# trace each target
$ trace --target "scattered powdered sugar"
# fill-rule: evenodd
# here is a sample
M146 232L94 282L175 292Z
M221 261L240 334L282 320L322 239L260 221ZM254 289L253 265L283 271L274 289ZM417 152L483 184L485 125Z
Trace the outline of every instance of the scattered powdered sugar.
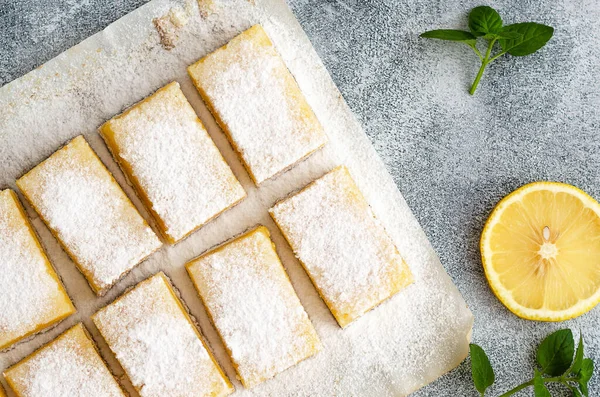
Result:
M131 379L136 384L142 385L140 394L146 396L178 395L185 396L198 395L199 391L208 390L198 383L196 378L189 376L189 373L200 373L204 372L203 368L210 359L207 352L191 328L190 324L180 316L176 316L169 314L159 313L154 315L150 315L134 325L128 332L128 343L131 343L131 348L136 350L136 354L128 355L117 354L117 358L123 361L130 370ZM115 344L113 348L117 351L123 351L125 347Z
M86 274L91 284L100 292L105 291L123 275L160 246L160 242L141 216L82 137L78 137L33 170L19 181L21 187L39 213Z
M395 281L400 277L401 288L412 282L412 277L397 249L392 241L375 217L345 167L338 167L293 196L280 202L271 209L272 214L317 287L330 307L335 308L334 315L349 316L341 321L342 326L357 318L376 305L398 291Z
M142 397L161 396L180 397L217 396L228 395L232 390L218 370L196 332L170 291L166 277L161 273L142 283L94 316L94 321Z
M223 124L227 126L231 138L257 183L261 183L296 163L325 144L326 138L320 125L279 55L272 45L263 43L268 38L260 26L255 26L228 43L227 47L218 50L191 67L190 73L195 82L205 93Z
M56 397L60 396L79 397L124 397L124 394L98 354L92 342L85 333L83 327L80 323L43 348L26 361L17 365L7 372L7 376L19 387L20 395L24 397Z
M202 125L179 87L179 83L171 83L158 91L153 96L138 104L123 115L109 121L104 128L110 128L110 134L116 145L111 150L128 164L134 177L151 203L153 212L165 225L165 233L174 241L179 240L220 213L245 197L245 192Z
M259 227L194 261L188 268L211 317L231 355L244 386L252 387L316 353L320 348L320 342L316 333L290 282L273 247L266 228Z
M40 325L51 323L67 314L66 311L73 310L71 306L57 306L57 302L61 304L68 302L68 298L62 286L48 272L53 270L48 268L49 264L42 250L38 245L26 220L22 216L15 197L9 190L0 191L0 346L3 346L37 329Z
M0 180L0 184L9 184L70 138L85 133L109 168L117 169L96 133L97 127L128 105L137 102L170 81L178 81L228 162L248 191L248 198L175 246L166 247L136 268L104 298L91 297L76 270L57 249L53 258L80 311L53 330L0 355L0 370L17 361L79 319L88 317L117 294L162 269L172 277L191 311L198 320L219 361L237 388L236 397L263 395L282 397L315 396L361 396L396 397L403 396L432 381L456 366L466 357L473 318L459 292L449 278L423 232L361 127L344 101L295 18L283 0L258 0L254 7L245 0L214 0L214 13L202 19L194 6L195 13L181 30L177 47L168 52L163 50L151 21L181 2L176 0L153 0L83 43L23 77L0 88ZM235 372L219 337L214 330L183 267L188 260L258 223L266 224L293 285L323 344L319 353L251 389L244 389L235 378ZM283 238L271 221L267 211L275 202L340 164L346 165L367 201L408 264L415 278L414 284L368 313L343 330L338 326ZM316 153L287 171L255 188L232 149L198 96L186 72L188 66L226 43L242 31L257 23L262 24L325 130L330 142ZM44 233L45 244L54 245L52 237ZM113 356L105 346L107 359ZM139 306L145 310L146 302Z

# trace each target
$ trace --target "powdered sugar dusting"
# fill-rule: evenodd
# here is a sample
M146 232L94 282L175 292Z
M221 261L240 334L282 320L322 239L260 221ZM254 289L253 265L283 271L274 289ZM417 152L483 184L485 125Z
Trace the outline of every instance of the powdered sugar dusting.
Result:
M14 341L36 330L44 325L53 323L74 311L73 307L64 289L57 280L56 276L29 225L27 220L22 216L16 196L10 190L0 191L0 338L0 348L10 345Z
M105 291L125 273L160 246L160 242L83 138L78 137L20 179L18 183L22 190L80 267L94 288L100 292Z
M316 353L320 348L320 341L308 317L294 291L275 251L266 228L260 227L205 255L188 265L188 270L235 364L239 375L245 387L252 387Z
M166 277L161 273L143 282L113 303L100 311L93 317L94 321L142 397L157 397L170 396L174 397L223 396L230 394L233 390L216 366L171 292Z
M283 0L258 0L255 7L245 0L215 0L215 12L206 18L201 17L195 4L189 22L181 28L178 46L169 52L162 49L151 21L181 2L176 0L154 0L26 77L0 88L0 155L0 183L9 184L71 137L85 132L107 166L116 168L96 133L97 127L128 105L140 100L171 81L177 80L228 162L248 189L248 198L175 246L166 247L136 268L104 298L91 297L86 288L73 296L80 313L60 324L61 328L88 316L117 294L162 269L169 273L201 327L218 359L237 388L236 397L261 395L280 397L370 395L385 397L403 397L458 365L468 353L468 340L473 318L459 292L449 278L423 232L361 127L342 98L296 19ZM324 346L321 352L251 389L245 389L235 378L235 372L219 337L214 330L183 267L188 260L258 223L266 224L296 291ZM344 330L338 326L266 211L276 202L340 164L345 164L377 217L410 267L416 282L392 297ZM255 189L233 151L203 105L186 72L188 66L226 43L241 32L258 23L264 27L326 132L329 144L288 171ZM17 361L61 330L57 329L0 354L1 370ZM81 276L64 258L57 266L69 288L81 288ZM54 244L53 239L46 234L47 243ZM64 256L57 251L54 260ZM106 357L113 357L107 348Z
M26 360L7 371L6 376L16 385L19 396L28 397L53 397L57 396L84 397L96 396L101 397L124 397L124 394L98 354L92 342L86 334L82 325L78 324Z
M190 75L220 119L257 183L263 182L297 162L325 144L326 138L319 123L279 55L260 26L255 26L231 41L223 48L211 54L189 68Z
M245 197L245 192L233 174L197 117L181 90L178 83L171 83L158 91L153 96L138 104L123 115L112 119L100 130L115 156L127 165L124 170L131 169L130 179L136 181L139 188L151 204L153 212L164 226L163 231L173 242L179 240L217 215Z
M344 326L413 281L412 276L394 244L376 219L345 167L338 167L297 194L277 204L271 211L276 221L340 324Z

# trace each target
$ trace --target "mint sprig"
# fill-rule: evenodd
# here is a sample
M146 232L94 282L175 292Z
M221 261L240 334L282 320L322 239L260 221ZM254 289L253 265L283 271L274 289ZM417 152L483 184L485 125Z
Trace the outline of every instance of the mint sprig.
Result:
M542 341L537 350L536 357L539 368L534 368L534 375L532 379L500 395L499 397L508 397L528 387L533 386L535 397L552 397L545 384L552 383L560 384L570 390L575 397L589 397L588 383L593 374L594 368L593 361L589 358L584 358L584 343L581 334L578 346L576 350L572 331L568 329L562 329L551 334ZM480 395L484 396L486 391L495 381L494 371L487 356L482 348L475 344L470 344L471 368L474 384Z
M495 374L487 356L482 348L475 344L470 344L471 366L473 381L476 388L483 397L486 389L494 383L495 379Z
M440 30L434 30L423 33L420 37L461 42L469 46L481 60L481 66L470 90L470 95L474 94L486 68L491 63L506 53L516 56L524 56L529 55L537 51L547 43L553 35L554 29L549 26L533 22L518 23L505 26L499 13L489 6L480 6L471 10L468 21L469 31L444 29ZM478 37L488 42L487 48L484 53L478 49L477 44ZM500 45L502 51L492 55L496 42Z

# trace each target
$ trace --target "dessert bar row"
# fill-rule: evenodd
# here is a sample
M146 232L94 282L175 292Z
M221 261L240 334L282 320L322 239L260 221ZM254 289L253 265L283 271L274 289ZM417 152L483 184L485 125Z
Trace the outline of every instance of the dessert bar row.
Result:
M188 264L187 268L228 352L244 386L249 388L269 378L317 352L321 347L319 339L290 282L277 255L266 227L260 226L229 243ZM196 395L223 396L232 393L233 387L218 365L166 276L162 272L144 281L92 316L93 321L124 369L133 385L142 396ZM90 395L101 395L111 387L116 391L110 395L120 395L113 379L103 375L107 371L92 348L89 354L81 354L72 345L81 346L81 339L92 347L88 337L65 343L84 328L78 325L4 373L8 383L20 396L40 396L34 391L40 386L39 379L47 381L44 386L54 391L54 395L68 395L66 387L88 388ZM85 379L85 372L91 365L99 367L97 379ZM51 362L62 363L61 368L67 367L69 371L59 370ZM71 359L79 363L71 365Z
M146 99L102 125L99 131L116 161L151 215L157 230L169 244L178 242L245 198L246 193L217 148L177 83L173 82L165 86ZM256 25L232 40L229 44L190 66L189 73L206 103L240 155L254 181L258 184L287 169L325 144L325 134L290 73L260 25ZM17 185L85 276L94 291L101 296L127 272L160 247L161 242L137 211L81 135L18 180Z
M171 83L100 127L100 133L124 173L151 214L158 231L169 244L179 241L243 199L245 192L176 83ZM317 333L296 295L265 227L261 226L188 263L187 270L241 380L245 387L252 387L317 352L321 346ZM269 211L337 322L344 327L412 282L412 275L392 241L374 215L346 168L338 167L294 195L279 202ZM289 168L325 144L325 134L293 78L262 28L258 24L190 67L188 73L257 185ZM125 274L160 247L162 243L82 136L74 139L17 181L18 187L84 275L95 292L101 296ZM93 321L142 396L180 395L183 390L205 395L227 395L234 389L210 353L165 275L159 272L94 315ZM0 350L69 316L76 311L43 249L14 191L4 190L0 194ZM37 397L50 388L53 395L122 395L119 386L114 382L82 325L78 325L4 373L10 385L20 396Z
M299 300L281 263L266 227L260 226L187 263L186 268L213 324L219 334L243 385L250 388L320 351L321 344L314 328ZM294 195L277 203L270 212L337 321L343 327L409 284L412 276L393 243L375 218L345 167L338 167ZM201 395L227 395L234 389L214 359L165 275L160 273L143 282L95 314L92 319L141 396L173 395L176 390L195 391ZM83 355L80 343L87 338L77 337L77 341L63 342L75 337L69 335L83 332L78 326L5 372L8 382L20 396L38 397L37 387L52 388L56 395L69 395L68 390L102 387L109 391L114 381L97 370L99 379L90 384L83 375L72 378L71 370L89 370L90 366L102 364L93 348ZM8 190L2 193L0 214L12 214L11 220L17 227L12 237L22 236L13 253L28 244L39 259L26 276L21 269L11 269L17 281L31 277L27 285L16 285L29 291L54 291L43 304L24 308L19 324L40 322L37 312L45 311L46 317L60 313L64 317L74 310L35 236L14 193ZM93 389L102 395L113 395L103 389ZM57 371L67 365L68 371ZM77 387L79 381L87 383Z

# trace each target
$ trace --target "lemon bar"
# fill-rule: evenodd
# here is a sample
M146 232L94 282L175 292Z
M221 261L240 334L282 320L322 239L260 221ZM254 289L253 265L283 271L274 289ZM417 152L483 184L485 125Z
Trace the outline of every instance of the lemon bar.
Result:
M153 216L162 235L171 243L179 241L221 213L245 198L246 193L230 169L176 82L172 82L120 115L106 122L99 130L108 147L142 200Z
M298 193L278 203L269 211L338 323L343 328L383 301L400 291L413 281L412 274L389 236L372 212L366 200L356 185L347 168L342 165L310 184Z
M230 355L239 377L246 388L253 387L318 352L322 346L313 326L299 300L281 263L266 227L260 226L187 264L187 269L208 312Z
M95 292L100 295L104 294L115 282L136 265L160 247L161 242L136 209L98 157L82 136L78 136L18 180L17 184L25 196L42 218L84 275Z
M284 171L320 148L326 143L327 139L322 127L303 95L297 83L264 30L260 25L255 25L233 39L226 45L201 59L188 68L188 72L203 99L228 137L231 143L240 155L251 177L258 184Z
M92 319L131 380L133 385L142 397L187 396L207 396L216 397L229 395L235 390L216 362L185 309L177 297L167 277L161 272L139 284L130 291L93 315Z
M54 396L87 397L93 396L104 397L125 397L124 393L100 356L94 344L83 325L79 323L62 334L51 342L4 372L9 385L18 397L41 397Z
M6 397L6 395L1 385L0 386L0 397Z
M0 192L0 351L19 340L41 331L74 313L75 309L71 301L47 257L15 193L8 189Z

